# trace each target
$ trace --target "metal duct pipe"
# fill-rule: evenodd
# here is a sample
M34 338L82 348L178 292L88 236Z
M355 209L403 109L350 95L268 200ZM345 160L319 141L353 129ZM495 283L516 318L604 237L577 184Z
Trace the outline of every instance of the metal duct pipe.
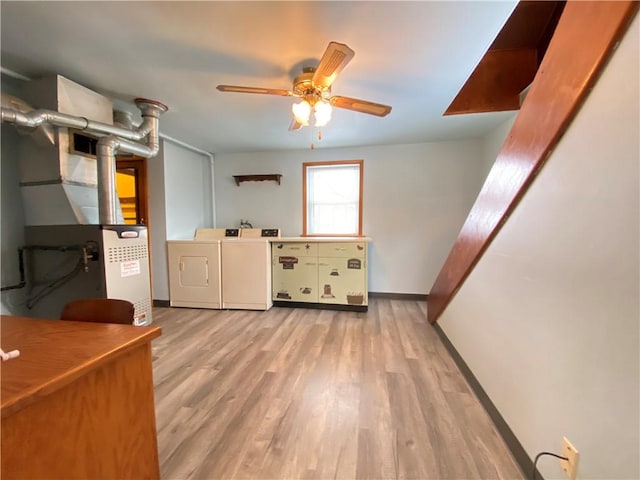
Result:
M131 140L138 141L144 138L153 128L151 123L147 118L143 118L143 122L134 130L130 130L112 125L54 111L41 109L28 112L22 112L14 109L2 107L1 112L1 118L2 122L10 123L20 126L32 128L36 128L44 124L51 124L55 126L71 128L81 130L100 135L112 135Z
M13 113L14 118L16 113L25 113L33 111L33 107L23 100L17 97L1 92L1 106L3 110L3 122L4 120L4 115L10 117ZM44 123L33 131L29 129L25 130L27 132L33 135L38 143L45 144L55 144L56 142L54 127L50 124ZM24 133L22 127L17 129L20 133Z
M82 130L101 135L105 135L98 140L97 147L97 157L99 221L103 224L115 224L117 220L116 209L115 174L115 154L119 151L131 153L148 158L155 156L159 149L159 116L169 108L160 102L139 98L134 101L141 112L143 120L140 126L135 130L129 130L111 125L93 121L83 117L79 117L49 110L33 110L29 112L24 112L11 108L1 107L1 120L22 127L36 128L45 124ZM140 140L146 137L146 145L138 143L131 140Z
M129 111L113 110L113 120L114 126L117 126L121 128L129 129L129 130L133 129L133 116Z
M24 113L14 110L2 108L1 114L1 118L3 122L13 123L17 125L32 128L36 128L46 123L58 126L68 127L83 130L87 129L88 120L82 117L77 117L49 110L34 110L30 112Z
M147 158L154 157L159 151L159 116L168 109L164 104L150 100L139 98L135 100L137 106L141 111L145 128L149 128L146 145L137 143L111 135L100 138L97 143L97 158L99 223L104 224L116 224L117 214L116 194L115 183L116 165L115 156L117 152L121 151L134 154Z

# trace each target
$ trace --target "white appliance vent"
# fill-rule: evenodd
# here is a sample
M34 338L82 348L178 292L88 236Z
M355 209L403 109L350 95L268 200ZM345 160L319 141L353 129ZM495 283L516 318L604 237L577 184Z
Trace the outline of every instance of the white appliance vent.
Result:
M152 306L149 298L145 298L134 302L134 315L135 319L134 324L141 326L148 325L150 324L151 314L152 310Z
M117 263L148 258L147 244L137 244L139 245L134 245L109 248L107 252L109 263Z

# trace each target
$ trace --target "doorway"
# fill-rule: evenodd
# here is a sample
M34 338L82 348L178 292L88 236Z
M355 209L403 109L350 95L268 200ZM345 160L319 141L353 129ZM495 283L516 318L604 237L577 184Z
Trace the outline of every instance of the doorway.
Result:
M139 157L116 158L116 186L125 224L148 225L148 221L149 217L148 212L147 165L147 159Z
M150 292L153 299L153 265L151 259L151 238L149 230L149 217L148 198L147 175L147 159L142 157L132 156L116 157L116 187L117 193L120 203L125 224L143 225L147 226L147 244L149 263Z

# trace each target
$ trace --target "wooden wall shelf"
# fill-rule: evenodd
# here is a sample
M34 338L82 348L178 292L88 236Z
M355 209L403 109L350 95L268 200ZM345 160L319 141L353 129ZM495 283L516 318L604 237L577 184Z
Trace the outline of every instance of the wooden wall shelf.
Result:
M255 175L234 175L233 177L235 180L237 186L239 186L241 182L252 181L275 181L280 186L282 174L257 174Z

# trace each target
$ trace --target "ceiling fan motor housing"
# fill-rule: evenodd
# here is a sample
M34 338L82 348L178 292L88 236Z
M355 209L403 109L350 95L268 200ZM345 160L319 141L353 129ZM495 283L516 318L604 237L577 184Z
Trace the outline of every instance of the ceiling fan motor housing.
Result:
M226 85L220 85L216 87L219 91L229 92L275 95L288 97L293 96L304 99L299 105L306 102L307 106L313 108L318 113L317 107L319 102L325 103L331 106L377 116L384 117L391 112L392 107L387 105L367 101L349 97L333 96L331 92L331 87L337 76L354 56L355 52L345 44L330 41L317 67L304 67L301 74L294 78L292 90ZM299 128L303 125L296 119L294 130Z
M312 106L318 101L330 97L331 87L323 87L314 85L312 80L316 69L315 67L303 67L303 73L295 77L293 84L293 91L295 95L303 98Z

